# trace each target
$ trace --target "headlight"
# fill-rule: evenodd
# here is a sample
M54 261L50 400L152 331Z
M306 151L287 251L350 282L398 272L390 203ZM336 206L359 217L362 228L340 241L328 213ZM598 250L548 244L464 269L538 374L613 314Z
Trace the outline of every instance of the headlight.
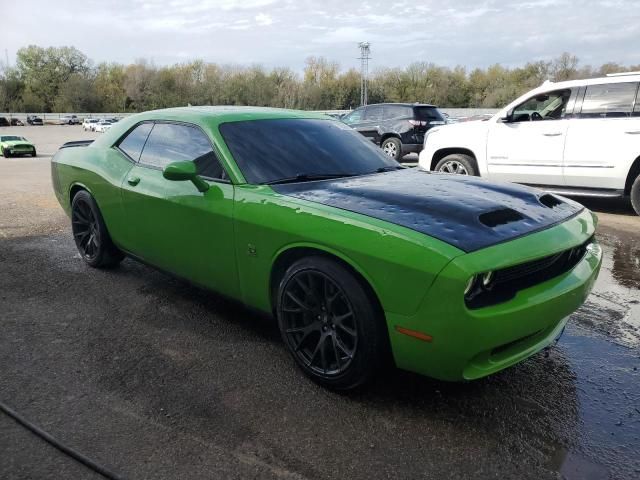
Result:
M482 284L484 288L489 287L494 277L494 273L492 272L487 272L482 275Z
M476 276L472 276L468 281L464 291L464 295L467 296L472 290L476 282Z

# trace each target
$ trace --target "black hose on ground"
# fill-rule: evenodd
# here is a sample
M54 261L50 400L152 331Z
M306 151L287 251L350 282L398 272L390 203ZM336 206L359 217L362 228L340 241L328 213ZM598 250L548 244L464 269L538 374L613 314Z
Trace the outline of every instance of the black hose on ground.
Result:
M121 476L96 463L92 460L81 453L63 444L54 437L37 426L27 420L4 403L0 401L0 409L6 414L57 449L76 460L95 472L110 480L125 480Z

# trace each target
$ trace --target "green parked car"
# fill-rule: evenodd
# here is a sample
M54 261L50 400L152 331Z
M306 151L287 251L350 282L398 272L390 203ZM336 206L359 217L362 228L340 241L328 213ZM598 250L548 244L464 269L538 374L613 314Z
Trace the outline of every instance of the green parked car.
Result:
M23 137L14 135L0 135L0 153L6 158L19 155L30 155L34 157L36 156L36 150L35 146Z
M334 389L350 389L366 383L390 360L399 368L450 381L478 379L518 363L553 343L562 333L568 316L586 300L601 266L601 250L594 237L596 216L576 202L522 186L492 183L479 178L433 173L400 166L354 130L334 119L313 113L250 107L188 107L147 112L123 119L97 140L66 143L52 159L52 179L57 198L70 217L76 245L85 261L92 267L114 267L127 255L275 316L285 344L300 368L316 382Z

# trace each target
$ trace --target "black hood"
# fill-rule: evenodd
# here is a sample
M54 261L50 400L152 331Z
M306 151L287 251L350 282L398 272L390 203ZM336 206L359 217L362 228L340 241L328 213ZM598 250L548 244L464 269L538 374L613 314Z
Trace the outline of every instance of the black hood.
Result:
M275 185L271 186L277 193L346 210L376 218L412 229L448 243L466 252L477 250L548 228L578 214L583 208L579 203L524 186L505 183L494 183L475 177L447 174L437 174L413 168L385 173L331 180Z

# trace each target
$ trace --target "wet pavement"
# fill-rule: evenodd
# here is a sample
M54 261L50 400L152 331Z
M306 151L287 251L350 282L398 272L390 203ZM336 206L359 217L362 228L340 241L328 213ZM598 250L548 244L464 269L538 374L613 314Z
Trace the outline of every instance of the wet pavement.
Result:
M47 158L0 160L0 399L83 453L129 478L282 478L305 479L344 478L502 478L640 479L640 221L623 201L587 202L600 216L598 235L604 250L604 265L590 299L574 314L557 346L497 375L471 383L449 384L398 371L385 372L368 391L344 396L316 387L299 373L281 344L275 323L234 303L127 259L113 271L97 271L86 267L76 253L65 216L50 195ZM52 478L99 478L67 458L0 414L0 479Z

